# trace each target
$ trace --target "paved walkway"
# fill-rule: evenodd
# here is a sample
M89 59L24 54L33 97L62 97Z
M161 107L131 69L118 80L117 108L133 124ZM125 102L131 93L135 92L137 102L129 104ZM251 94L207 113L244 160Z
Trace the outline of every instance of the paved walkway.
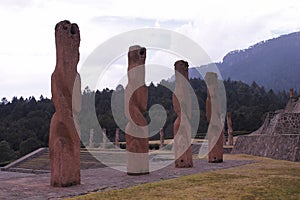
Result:
M167 179L176 178L181 176L227 168L234 167L255 162L250 160L227 160L222 163L207 163L207 160L194 160L194 168L186 168L178 169L174 168L174 163L162 169L152 172L148 175L136 176L129 176L125 173L111 168L103 168L83 170L81 172L81 185L74 186L66 188L54 188L50 186L50 174L31 174L12 172L6 172L0 171L0 200L26 199L31 200L60 199L64 197L76 196L94 191L100 191L124 188L144 183L152 182Z

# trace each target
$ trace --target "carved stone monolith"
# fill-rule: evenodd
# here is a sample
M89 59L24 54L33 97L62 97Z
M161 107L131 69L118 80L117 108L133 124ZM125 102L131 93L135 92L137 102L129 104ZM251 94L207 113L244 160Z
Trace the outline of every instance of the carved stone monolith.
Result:
M81 86L80 77L77 71L77 65L79 61L79 55L80 33L77 24L72 24L68 21L61 21L56 25L55 30L56 56L56 66L51 78L51 84L52 100L56 110L51 120L49 141L51 172L51 186L61 187L65 187L73 185L80 184L80 147L79 128L76 121L77 115L81 109Z
M207 86L206 112L207 121L209 122L208 133L208 162L223 162L223 141L224 129L223 124L221 118L221 106L219 90L217 74L212 72L207 72L205 79Z
M172 98L174 109L177 115L177 117L174 123L174 141L175 163L175 168L184 168L193 167L192 153L191 142L191 127L190 123L191 113L191 98L189 93L188 68L188 62L181 60L175 62L174 67L175 65L175 90Z
M94 148L94 129L90 129L89 145L89 148Z
M102 131L102 148L105 149L106 147L107 136L106 135L106 128L103 128Z
M125 89L125 114L128 120L125 130L126 134L126 147L127 169L127 175L140 175L149 173L149 164L148 153L149 149L148 144L148 133L147 122L143 115L146 110L147 106L148 92L147 88L145 84L145 70L146 48L137 45L129 47L128 58L128 83Z
M158 148L162 149L164 146L164 132L162 128L160 130L160 147Z
M120 139L119 132L119 128L117 128L115 134L115 148L120 148L119 137Z
M232 124L231 113L229 112L227 112L227 119L228 135L228 145L232 146L233 144L233 133Z

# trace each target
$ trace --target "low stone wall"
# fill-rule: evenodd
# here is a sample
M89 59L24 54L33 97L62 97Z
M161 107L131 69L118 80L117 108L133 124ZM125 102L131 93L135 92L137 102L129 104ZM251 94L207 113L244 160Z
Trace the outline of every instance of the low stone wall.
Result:
M255 135L239 136L233 149L231 153L236 153L249 154L257 156L262 156L282 160L286 160L300 162L300 134L283 134L281 135Z

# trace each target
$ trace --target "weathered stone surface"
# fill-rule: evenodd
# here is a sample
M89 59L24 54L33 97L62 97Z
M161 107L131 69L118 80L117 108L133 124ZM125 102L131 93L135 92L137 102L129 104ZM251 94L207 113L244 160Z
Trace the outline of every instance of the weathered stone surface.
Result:
M116 148L120 148L119 140L120 138L119 132L119 128L117 128L115 134L115 146Z
M206 105L206 115L207 121L209 124L211 117L212 107L211 96L209 91L207 88L207 92Z
M233 133L232 124L231 113L229 112L227 112L227 119L228 135L228 145L233 145Z
M174 109L177 115L177 117L174 123L174 141L175 163L175 167L182 168L193 167L192 153L191 142L191 127L190 123L191 113L191 98L189 93L188 70L188 62L181 60L175 62L174 67L175 65L175 90L172 98L173 102Z
M296 135L292 134L272 135L268 135L262 134L264 135L257 135L239 136L232 152L233 153L243 153L258 156L269 157L274 159L285 160L300 162L300 134Z
M105 149L106 147L107 138L106 135L106 130L104 127L102 130L102 148Z
M50 151L51 173L51 185L53 186L62 187L80 184L80 147L79 128L76 121L76 118L81 109L81 94L80 77L77 71L77 65L79 61L79 53L80 35L78 26L67 21L62 21L57 24L55 28L56 56L56 66L51 78L51 86L52 98L56 111L52 118L50 128L49 145Z
M206 112L206 116L209 123L208 132L208 162L218 163L219 162L223 162L223 149L224 131L224 127L221 118L221 106L219 90L217 75L216 73L211 72L207 72L205 78L207 86Z
M149 173L148 144L148 133L147 122L143 115L146 110L147 106L148 93L147 88L145 84L145 70L146 48L137 45L129 47L128 58L128 83L125 89L125 114L128 120L125 130L126 134L126 144L127 170L127 174L132 175L138 175L145 174Z
M239 136L233 149L231 153L242 153L273 158L274 159L280 159L292 161L300 161L300 151L299 153L300 145L300 112L297 111L297 105L299 101L294 97L292 89L291 91L290 98L285 109L274 112L270 112L267 116L263 125L256 131L246 136Z
M162 149L164 146L164 132L162 128L160 130L160 147L158 148Z
M89 145L89 148L94 148L94 129L90 129Z
M41 174L30 174L26 173L4 172L5 171L0 172L0 186L1 190L0 195L0 200L23 200L28 199L39 200L52 199L50 200L61 199L77 196L101 190L114 190L136 186L144 183L157 182L163 180L171 179L183 176L192 175L198 173L213 171L223 169L225 169L258 162L254 160L229 160L226 162L215 165L208 164L202 159L198 159L194 161L194 167L186 169L179 168L175 169L171 164L146 176L141 176L125 177L123 172L109 167L83 170L82 173L82 181L84 184L74 187L68 188L61 188L59 189L47 186L47 182L49 179L49 173ZM160 198L152 198L156 200Z

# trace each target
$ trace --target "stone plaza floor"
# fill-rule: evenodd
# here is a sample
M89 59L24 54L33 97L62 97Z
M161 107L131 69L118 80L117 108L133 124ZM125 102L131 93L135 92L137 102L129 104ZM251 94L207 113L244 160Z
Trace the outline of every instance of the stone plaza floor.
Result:
M252 163L258 161L250 160L226 160L222 163L208 163L206 159L202 159L198 160L194 160L194 168L175 168L174 163L169 165L166 167L156 171L151 172L147 175L135 176L129 176L124 172L114 169L108 167L102 168L81 170L81 184L76 186L61 188L55 188L50 186L50 173L36 174L0 171L0 199L3 200L26 199L31 200L60 199L67 197L82 195L91 192L125 188L140 184L175 178L182 176L222 169L234 167Z

